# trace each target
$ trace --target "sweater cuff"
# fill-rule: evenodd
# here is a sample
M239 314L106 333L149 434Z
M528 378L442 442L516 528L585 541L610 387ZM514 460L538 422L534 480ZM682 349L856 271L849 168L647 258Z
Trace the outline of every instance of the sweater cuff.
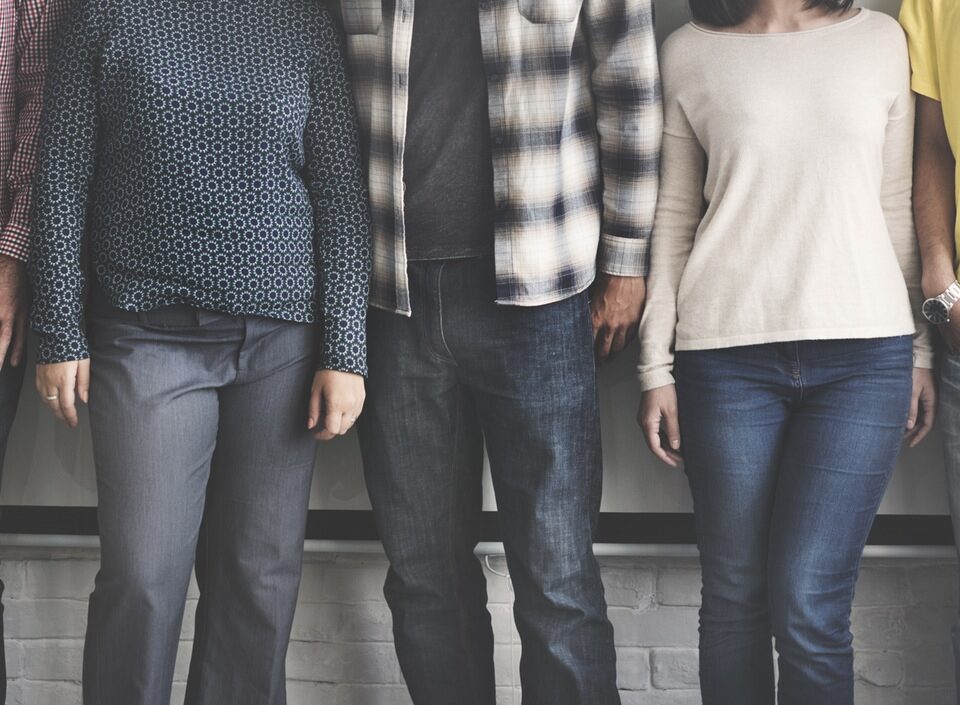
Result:
M30 246L30 233L29 228L19 223L9 221L0 232L0 255L5 255L25 263L29 260Z
M600 272L613 276L634 277L644 277L648 275L650 254L649 250L650 238L628 238L615 236L605 233L601 237L599 245L597 265Z
M919 350L915 349L913 356L913 367L923 369L936 369L936 356L934 352L925 349L923 350Z
M64 362L85 360L90 357L86 337L80 330L72 333L38 333L37 364L54 364Z
M676 384L670 367L662 367L642 372L638 372L638 380L641 388L641 392L645 392L662 387Z

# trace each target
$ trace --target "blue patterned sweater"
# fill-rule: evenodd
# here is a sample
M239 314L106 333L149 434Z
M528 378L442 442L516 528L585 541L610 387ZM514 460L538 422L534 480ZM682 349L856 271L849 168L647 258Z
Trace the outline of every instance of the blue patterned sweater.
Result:
M34 242L30 268L34 289L32 326L40 337L38 360L43 363L83 359L88 354L84 328L85 294L94 279L116 307L138 312L178 302L233 315L256 315L323 326L321 367L365 374L365 323L370 267L369 221L353 100L345 72L341 43L332 18L318 0L79 0L54 56L42 132L35 201Z

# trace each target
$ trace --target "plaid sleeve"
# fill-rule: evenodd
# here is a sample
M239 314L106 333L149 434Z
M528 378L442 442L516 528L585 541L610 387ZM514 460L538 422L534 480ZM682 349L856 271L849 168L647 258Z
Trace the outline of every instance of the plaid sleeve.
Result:
M657 199L659 163L662 134L662 99L655 37L652 0L585 0L582 16L594 64L591 81L597 107L597 120L603 177L603 227L597 265L603 273L621 276L645 276L648 270L650 241Z
M17 66L14 81L17 113L15 129L14 146L7 177L11 195L11 208L9 218L0 231L0 253L24 261L28 259L30 247L30 222L32 202L32 182L37 160L39 142L38 138L49 53L59 27L66 12L67 0L24 0L18 3L15 48Z

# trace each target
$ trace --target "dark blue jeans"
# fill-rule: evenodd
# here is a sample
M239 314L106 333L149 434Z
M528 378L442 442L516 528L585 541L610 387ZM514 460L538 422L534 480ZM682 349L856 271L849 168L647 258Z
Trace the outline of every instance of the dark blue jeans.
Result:
M16 368L6 363L0 371L0 470L4 460L9 437L16 413L25 371L28 366L26 361L22 361ZM6 672L3 625L3 607L0 603L0 705L6 702ZM0 581L0 597L5 586Z
M412 697L416 705L495 705L493 640L483 572L473 552L480 533L483 447L486 441L509 569L516 595L515 616L523 647L520 667L524 705L617 705L614 641L592 542L601 497L601 458L597 397L589 309L586 294L545 306L524 308L495 305L493 266L485 258L411 263L413 318L373 310L369 322L370 374L366 407L360 427L367 486L390 564L385 594L393 613L396 650Z
M849 618L861 554L900 449L912 387L912 351L909 337L864 340L812 341L678 353L676 367L683 454L693 496L703 576L700 640L700 676L704 705L771 705L776 702L771 638L775 639L779 660L779 704L784 705L853 705L853 654Z

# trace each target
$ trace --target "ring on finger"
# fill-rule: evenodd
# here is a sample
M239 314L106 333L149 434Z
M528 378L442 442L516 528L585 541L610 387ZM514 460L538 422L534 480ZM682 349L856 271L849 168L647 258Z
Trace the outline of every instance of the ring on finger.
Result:
M44 398L48 401L55 401L59 400L59 396L58 394L56 395L48 395Z

